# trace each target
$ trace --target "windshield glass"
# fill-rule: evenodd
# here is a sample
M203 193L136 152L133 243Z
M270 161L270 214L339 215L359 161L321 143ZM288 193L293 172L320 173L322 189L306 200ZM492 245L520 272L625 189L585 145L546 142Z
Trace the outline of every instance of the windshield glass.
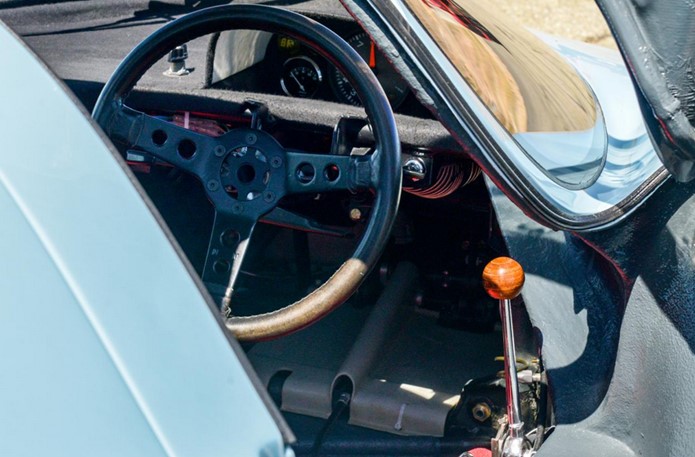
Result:
M595 181L604 164L607 140L602 114L594 95L573 67L530 32L490 10L486 2L475 0L404 0L406 12L424 28L451 64L504 129L509 133L528 156L548 176L570 188L585 188Z

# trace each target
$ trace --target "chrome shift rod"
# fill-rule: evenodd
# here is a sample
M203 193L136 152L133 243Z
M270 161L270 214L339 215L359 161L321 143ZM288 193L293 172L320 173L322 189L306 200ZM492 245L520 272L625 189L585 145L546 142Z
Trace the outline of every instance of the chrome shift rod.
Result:
M504 360L504 369L506 396L508 428L506 437L501 444L500 455L504 457L521 457L527 454L524 450L524 440L523 423L521 419L518 381L516 367L516 356L511 309L511 300L519 295L523 286L525 278L522 267L513 259L506 257L497 257L487 264L483 272L483 285L489 295L494 298L499 300L500 314L503 330Z

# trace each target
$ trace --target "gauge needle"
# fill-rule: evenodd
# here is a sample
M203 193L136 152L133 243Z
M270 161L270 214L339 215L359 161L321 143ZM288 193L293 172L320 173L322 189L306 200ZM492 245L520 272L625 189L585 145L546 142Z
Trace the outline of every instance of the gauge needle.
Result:
M299 87L302 92L304 92L306 91L304 87L297 77L294 73L291 73L291 77L295 80Z
M375 69L376 67L375 45L373 41L371 41L370 44L369 66L371 69Z

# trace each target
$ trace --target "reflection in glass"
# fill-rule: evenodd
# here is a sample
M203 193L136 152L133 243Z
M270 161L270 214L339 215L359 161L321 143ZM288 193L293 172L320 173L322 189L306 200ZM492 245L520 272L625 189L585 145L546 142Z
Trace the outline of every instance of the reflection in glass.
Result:
M600 109L593 94L583 80L569 64L531 33L489 10L486 2L477 0L404 0L410 11L424 27L452 64L498 121L514 138L530 158L551 178L573 188L587 187L595 181L604 163L607 144L605 128Z

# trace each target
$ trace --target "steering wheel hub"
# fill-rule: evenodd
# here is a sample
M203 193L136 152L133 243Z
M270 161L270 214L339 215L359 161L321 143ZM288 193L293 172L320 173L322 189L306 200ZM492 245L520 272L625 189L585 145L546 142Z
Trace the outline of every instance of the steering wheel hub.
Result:
M267 156L259 149L254 147L243 146L233 149L229 153L223 162L220 171L220 180L227 194L236 200L249 201L260 197L263 192L267 189L270 179L271 171Z
M209 159L200 166L205 169L198 173L201 179L208 183L207 190L208 196L217 208L228 208L236 214L244 213L257 218L272 210L281 198L287 194L285 170L287 152L270 134L259 130L247 129L236 129L225 134L217 139L217 144L208 155Z

